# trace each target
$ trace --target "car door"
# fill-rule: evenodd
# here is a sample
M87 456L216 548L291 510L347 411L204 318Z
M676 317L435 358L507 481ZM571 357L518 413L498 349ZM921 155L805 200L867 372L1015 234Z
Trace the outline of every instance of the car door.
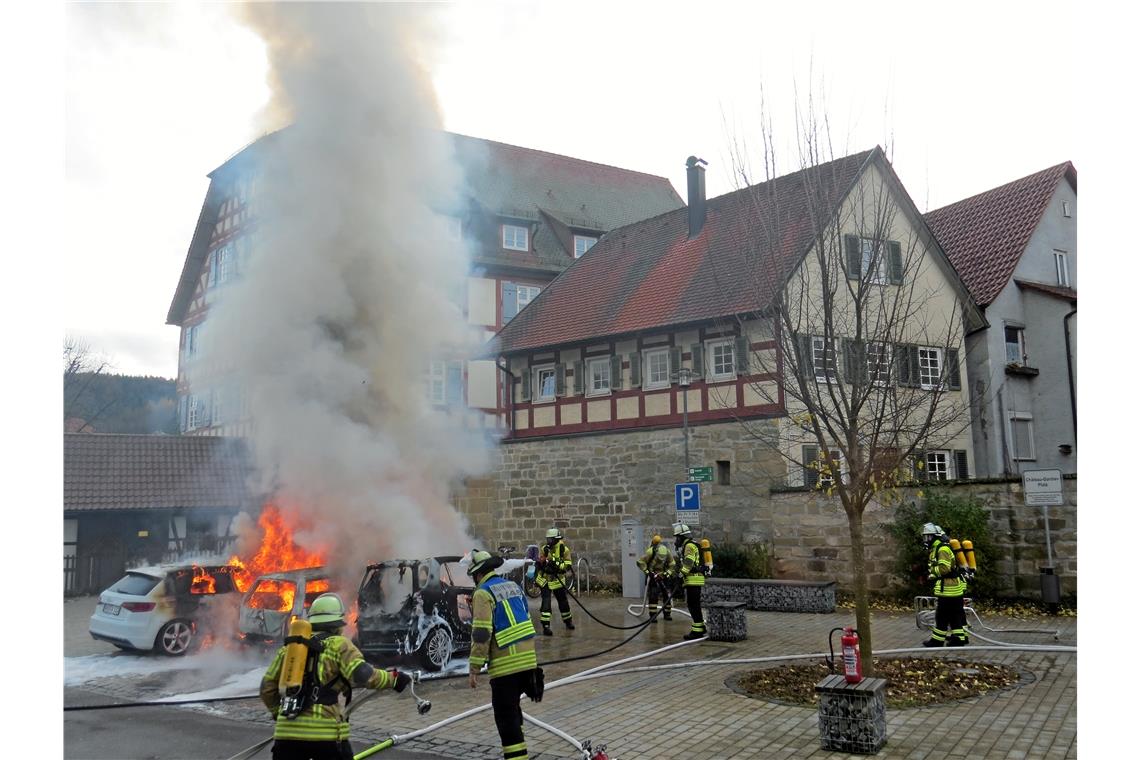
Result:
M472 597L474 589L458 558L447 558L439 563L440 580L443 591L443 607L455 633L456 644L469 651L473 616Z

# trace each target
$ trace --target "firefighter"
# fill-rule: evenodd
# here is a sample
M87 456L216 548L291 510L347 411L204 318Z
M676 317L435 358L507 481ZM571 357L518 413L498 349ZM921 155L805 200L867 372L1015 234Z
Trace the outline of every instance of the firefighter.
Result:
M526 596L518 584L496 574L496 569L503 564L503 559L481 550L472 550L468 572L477 586L473 596L472 644L469 659L469 687L476 689L479 670L486 662L491 686L491 698L495 722L500 736L504 759L509 760L525 760L528 756L523 733L523 719L520 700L523 693L535 701L542 701L542 671L538 668L535 650L535 629L529 615Z
M394 669L388 671L376 669L365 661L361 652L342 632L346 624L344 604L336 594L326 593L316 598L309 609L308 618L313 630L312 639L320 643L319 654L312 647L310 657L316 657L316 695L309 697L298 714L292 717L281 713L281 701L278 684L287 647L280 647L263 677L260 690L261 699L275 719L274 740L272 755L274 760L349 760L354 756L349 740L350 725L338 698L343 694L350 701L353 687L376 689L393 688L400 693L413 681L409 674Z
M646 574L650 615L652 620L656 621L662 605L657 604L659 598L663 600L663 616L666 621L671 620L672 595L672 579L675 567L675 559L667 547L661 544L661 536L653 535L651 545L637 561L637 566Z
M541 619L543 634L547 636L553 635L550 627L551 615L551 598L552 592L557 601L561 617L567 629L575 630L565 586L565 574L572 569L571 552L562 541L563 537L559 528L551 528L546 533L546 541L540 549L540 555L536 564L537 572L536 582L541 591Z
M701 550L699 544L692 539L691 529L685 523L675 523L673 527L676 548L678 552L679 572L685 592L687 606L692 619L691 631L682 638L686 640L698 639L707 635L701 609L701 591L705 583L704 569L701 560Z
M969 644L964 609L964 595L966 587L948 537L938 525L926 522L922 528L923 545L928 551L928 577L934 581L934 592L936 599L935 623L930 638L922 643L924 647L963 646Z

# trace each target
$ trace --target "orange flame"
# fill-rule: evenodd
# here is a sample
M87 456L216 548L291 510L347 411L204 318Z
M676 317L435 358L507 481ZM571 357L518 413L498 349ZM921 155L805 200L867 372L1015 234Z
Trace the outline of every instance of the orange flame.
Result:
M257 585L249 601L249 607L282 612L288 612L292 610L295 597L295 585L290 582L271 579L263 579Z
M257 523L262 532L262 540L252 556L244 558L234 555L227 564L238 567L239 571L234 573L235 583L241 592L246 592L257 577L264 574L317 566L324 564L324 553L308 551L298 546L293 539L296 529L304 529L305 525L289 525L281 511L273 504L265 504ZM290 609L293 605L290 597L289 605L282 609Z
M216 581L213 575L209 574L202 567L194 566L194 576L191 583L190 593L195 595L202 594L212 594L216 593Z

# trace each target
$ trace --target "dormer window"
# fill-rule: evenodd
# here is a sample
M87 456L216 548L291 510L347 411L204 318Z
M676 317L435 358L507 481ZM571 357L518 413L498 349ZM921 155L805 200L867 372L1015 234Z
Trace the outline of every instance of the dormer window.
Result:
M574 257L579 258L597 242L598 238L589 236L574 235L573 241L574 243Z
M525 251L529 250L528 239L528 228L523 226L504 224L502 227L502 245L504 249L512 250Z

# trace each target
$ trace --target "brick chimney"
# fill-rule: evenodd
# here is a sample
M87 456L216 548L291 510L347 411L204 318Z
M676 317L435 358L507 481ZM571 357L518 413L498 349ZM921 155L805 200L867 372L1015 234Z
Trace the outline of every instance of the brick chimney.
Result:
M700 234L706 219L705 176L705 168L708 162L691 155L686 161L687 171L688 199L689 239L695 238Z

